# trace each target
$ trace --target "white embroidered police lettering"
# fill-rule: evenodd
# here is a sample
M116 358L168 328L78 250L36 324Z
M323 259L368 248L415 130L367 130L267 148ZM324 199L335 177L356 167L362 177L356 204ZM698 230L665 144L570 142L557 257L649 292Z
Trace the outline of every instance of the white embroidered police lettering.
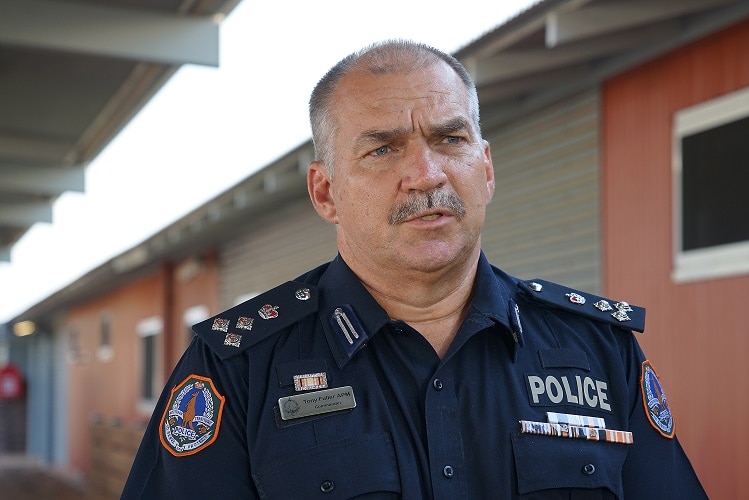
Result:
M607 401L607 385L605 382L596 380L596 388L599 400L599 405L602 409L611 411L611 407Z
M567 377L563 377L562 382L564 386L565 392L568 396L568 402L575 404L579 404L579 397L576 395L572 394L572 393ZM578 390L577 395L581 392Z
M607 393L608 387L606 382L587 377L575 376L573 385L567 376L556 377L550 374L544 378L534 375L528 375L527 379L533 404L569 404L601 409L611 411Z

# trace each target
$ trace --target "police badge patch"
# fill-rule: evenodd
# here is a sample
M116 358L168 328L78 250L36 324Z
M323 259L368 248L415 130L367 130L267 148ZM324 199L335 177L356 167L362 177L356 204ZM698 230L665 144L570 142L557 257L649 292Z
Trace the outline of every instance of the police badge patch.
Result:
M662 387L651 363L647 360L642 363L642 369L640 382L641 386L643 403L646 415L652 426L663 436L669 438L673 438L675 430L675 426L672 414Z
M195 454L213 443L218 435L225 398L216 390L211 379L194 374L189 376L172 390L169 402L162 418L160 426L160 439L163 446L173 455L179 457Z

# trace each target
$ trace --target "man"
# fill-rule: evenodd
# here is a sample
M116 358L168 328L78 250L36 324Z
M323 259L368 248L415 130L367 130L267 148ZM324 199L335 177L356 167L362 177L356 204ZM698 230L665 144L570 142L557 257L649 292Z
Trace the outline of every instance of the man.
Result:
M661 384L629 330L643 330L644 310L627 304L569 290L553 283L520 281L489 265L481 251L481 229L495 183L489 144L481 138L477 92L467 72L454 58L423 45L398 41L381 43L344 59L321 80L311 96L310 113L317 158L308 169L308 190L317 213L337 227L338 257L328 264L195 326L197 336L172 374L139 451L122 498L438 498L704 498L704 492L674 434L673 420Z

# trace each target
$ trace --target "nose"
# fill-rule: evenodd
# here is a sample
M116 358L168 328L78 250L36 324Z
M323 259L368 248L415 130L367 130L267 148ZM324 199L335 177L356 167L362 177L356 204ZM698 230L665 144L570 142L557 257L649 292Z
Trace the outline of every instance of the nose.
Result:
M437 152L430 148L428 144L420 143L409 145L404 159L401 182L401 189L406 192L417 191L421 191L425 192L436 188L443 187L447 182L447 176L444 169L444 161Z

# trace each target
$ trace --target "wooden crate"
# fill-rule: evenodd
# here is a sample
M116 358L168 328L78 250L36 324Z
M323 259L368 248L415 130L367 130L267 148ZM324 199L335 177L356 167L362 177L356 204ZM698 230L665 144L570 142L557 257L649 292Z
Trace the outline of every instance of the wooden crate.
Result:
M112 500L119 499L136 453L144 433L144 428L117 426L102 424L92 424L91 429L91 464L88 481L89 500Z

